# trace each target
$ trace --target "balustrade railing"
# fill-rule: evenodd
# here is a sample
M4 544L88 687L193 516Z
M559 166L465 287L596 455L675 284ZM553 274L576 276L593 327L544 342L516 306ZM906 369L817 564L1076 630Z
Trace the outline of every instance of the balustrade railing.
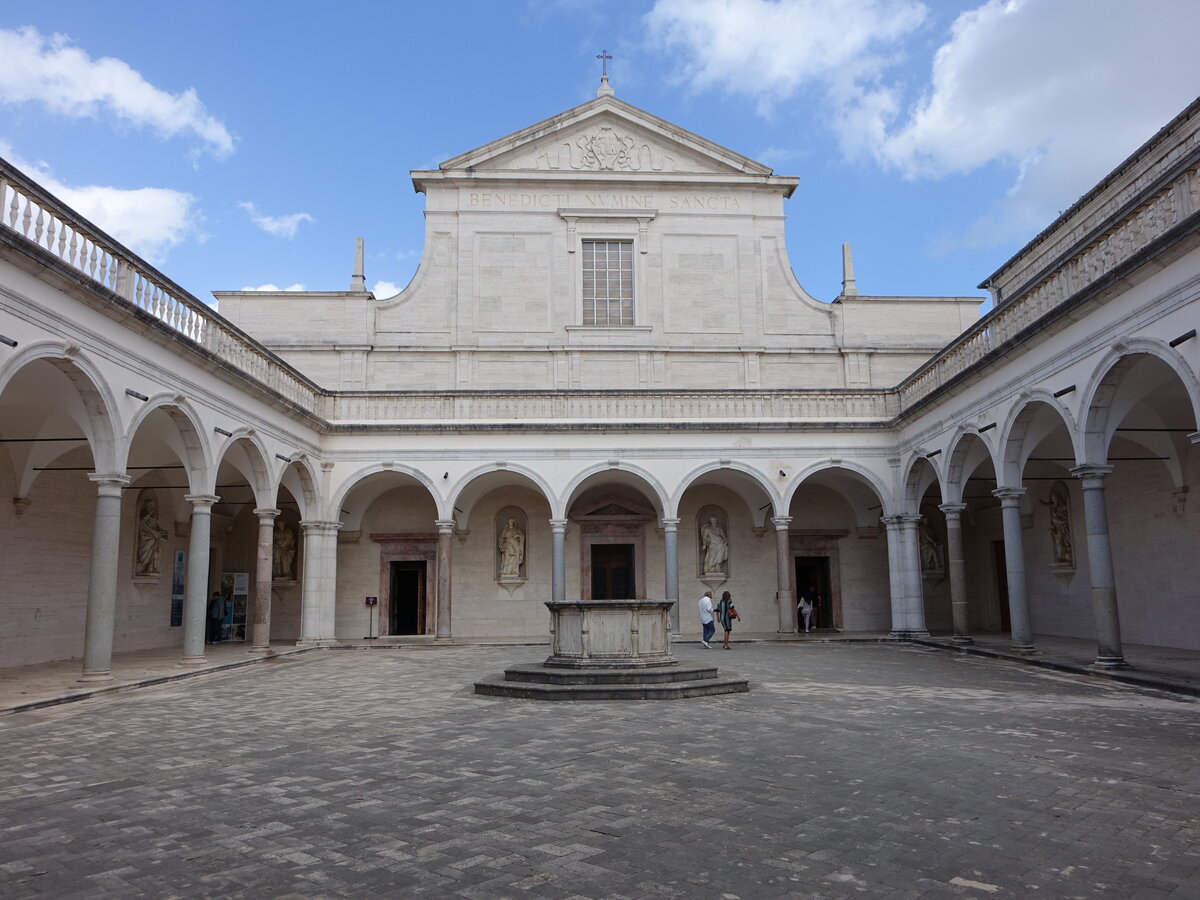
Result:
M900 411L894 390L813 390L803 391L775 390L750 391L569 391L339 392L329 397L329 420L337 426L395 422L531 422L541 424L561 422L604 422L627 423L695 421L707 423L830 421L885 422Z
M157 270L46 191L6 161L0 159L0 226L20 235L90 279L208 351L223 362L243 372L314 415L319 415L322 392L318 387Z

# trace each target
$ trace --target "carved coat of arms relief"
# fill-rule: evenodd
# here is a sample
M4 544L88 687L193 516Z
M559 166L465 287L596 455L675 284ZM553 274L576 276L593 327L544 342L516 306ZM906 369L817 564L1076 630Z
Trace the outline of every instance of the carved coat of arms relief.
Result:
M618 135L611 126L601 126L590 135L580 135L576 142L583 152L583 162L586 167L607 170L631 168L630 152L636 143L631 138Z
M541 150L532 161L532 168L614 171L679 171L674 158L648 142L639 143L632 137L620 133L612 125L600 125L591 131L577 135L573 141L567 140Z

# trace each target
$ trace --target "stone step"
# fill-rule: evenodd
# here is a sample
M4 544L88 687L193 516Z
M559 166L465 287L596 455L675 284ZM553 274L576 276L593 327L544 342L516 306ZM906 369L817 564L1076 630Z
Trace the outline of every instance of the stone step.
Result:
M555 684L511 682L498 675L475 683L475 693L487 696L554 701L641 700L673 700L733 693L749 692L749 679L732 674L680 682L627 684Z
M717 677L718 666L680 665L640 669L616 668L579 668L553 667L540 664L522 664L507 668L504 673L505 680L512 682L568 685L609 684L650 684L711 679Z

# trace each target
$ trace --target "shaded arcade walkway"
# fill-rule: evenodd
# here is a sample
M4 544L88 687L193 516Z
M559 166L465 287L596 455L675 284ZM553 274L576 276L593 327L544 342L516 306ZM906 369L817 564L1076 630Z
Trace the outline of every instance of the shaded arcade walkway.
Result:
M179 647L113 654L113 682L100 685L78 683L80 660L69 660L0 670L0 715L113 694L117 692L251 666L270 665L313 650L297 648L292 642L273 643L269 654L249 653L244 642L206 646L207 664L196 668L179 667ZM1094 641L1037 635L1034 642L1040 653L1027 659L1008 652L1009 640L1006 634L975 635L975 645L964 647L953 645L947 635L913 643L1054 670L1091 675L1137 686L1200 698L1200 651L1126 644L1125 650L1132 669L1098 672L1089 667L1095 656ZM807 635L778 636L747 633L733 643L785 643L797 647L806 644L892 642L886 633L820 631ZM353 641L341 645L346 649L410 651L423 648L435 652L449 647L426 641L395 643ZM718 643L715 648L721 665L725 665ZM509 640L485 645L516 644ZM685 640L682 645L694 645L695 641Z

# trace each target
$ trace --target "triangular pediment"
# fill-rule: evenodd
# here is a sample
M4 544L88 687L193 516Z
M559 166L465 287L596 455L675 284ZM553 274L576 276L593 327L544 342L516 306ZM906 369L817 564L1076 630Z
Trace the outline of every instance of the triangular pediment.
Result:
M566 173L729 174L772 175L771 169L613 97L601 97L449 160L438 167L444 172L456 170L487 171L540 171Z

